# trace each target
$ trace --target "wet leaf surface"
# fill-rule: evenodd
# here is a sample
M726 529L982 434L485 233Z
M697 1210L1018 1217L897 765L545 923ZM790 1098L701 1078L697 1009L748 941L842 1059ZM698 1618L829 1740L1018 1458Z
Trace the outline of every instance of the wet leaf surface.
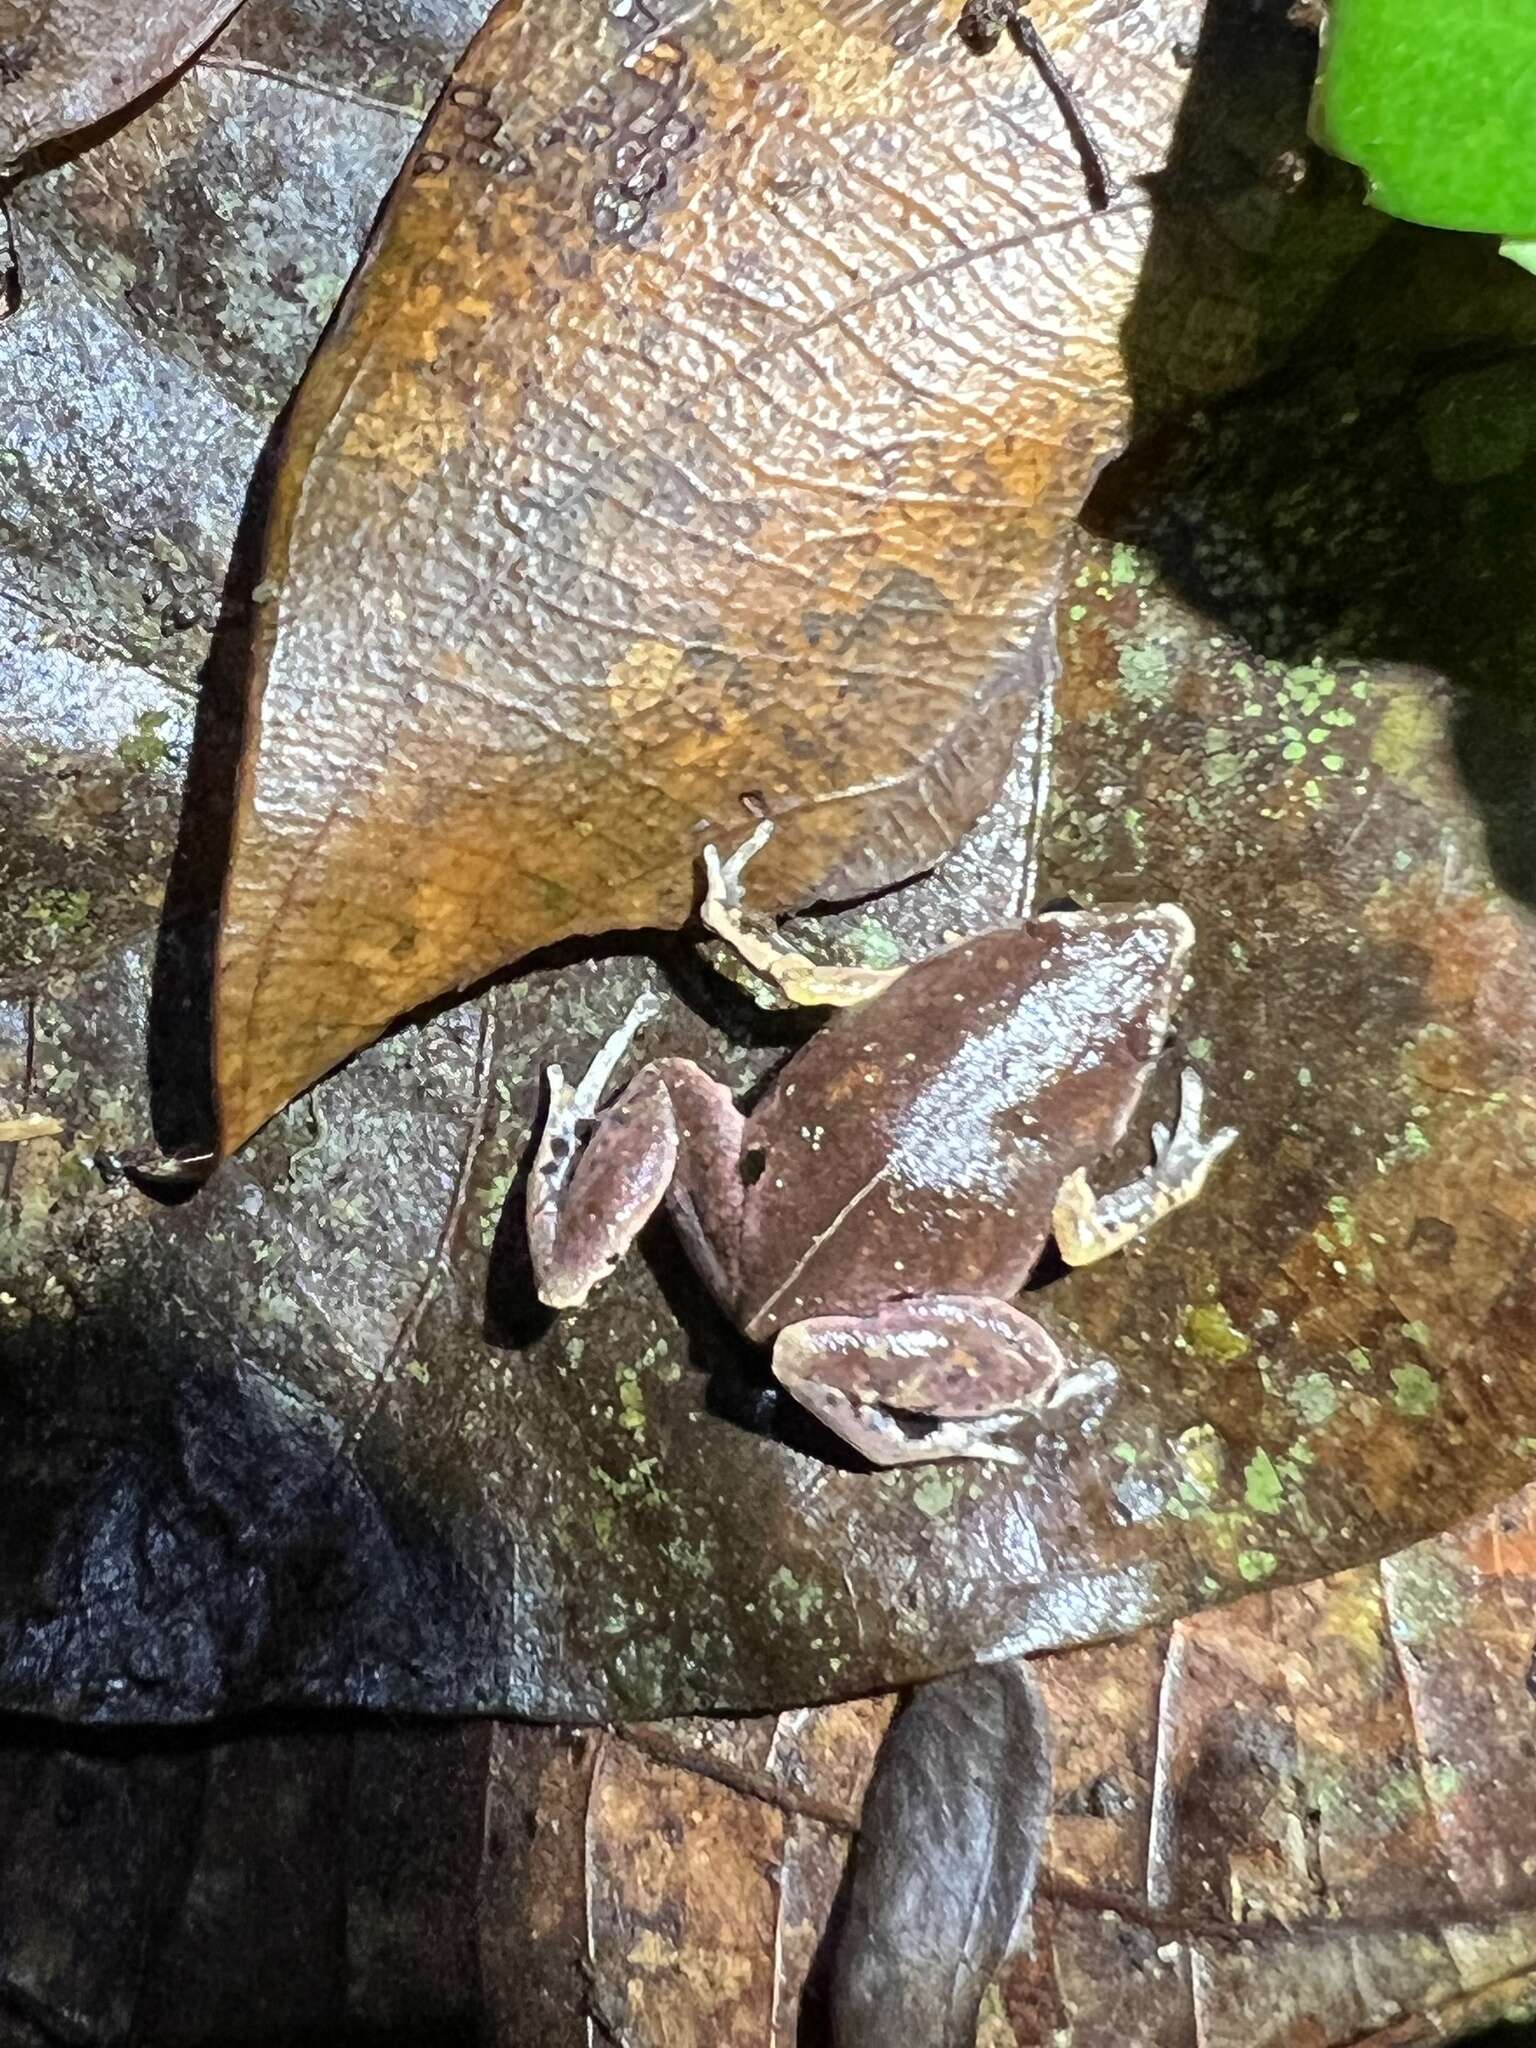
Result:
M42 145L91 127L123 109L173 76L236 10L242 0L158 0L158 4L125 9L113 0L6 0L0 11L0 173Z
M344 74L364 36L338 30L323 90L270 78L270 45L229 42L113 142L105 185L90 155L21 191L17 216L53 280L0 336L36 387L15 526L6 762L17 779L0 1107L63 1129L4 1150L0 1323L0 1686L11 1705L83 1717L176 1719L277 1700L595 1716L757 1707L871 1690L991 1655L1095 1639L1385 1553L1518 1483L1536 1447L1528 1362L1531 929L1520 896L1523 699L1499 685L1499 649L1520 644L1520 474L1452 457L1444 419L1519 418L1518 273L1376 222L1363 249L1353 193L1273 174L1305 110L1305 39L1213 14L1126 338L1145 440L1100 496L1060 614L1068 662L1048 819L1038 723L985 823L922 884L820 923L818 944L876 960L1050 897L1184 900L1202 932L1181 1038L1244 1139L1201 1205L1128 1254L1032 1298L1073 1357L1114 1359L1119 1392L1093 1427L1043 1441L1025 1478L953 1468L875 1476L852 1468L769 1392L762 1361L718 1322L662 1230L583 1314L553 1323L531 1307L513 1202L544 1057L578 1065L648 982L669 994L646 1050L690 1053L739 1088L762 1076L789 1037L670 941L555 958L381 1043L273 1122L190 1206L161 1210L102 1168L144 1140L147 953L192 685L211 621L251 583L217 584L265 427L408 137L420 71L392 112ZM143 252L130 291L114 235L166 251L229 207L229 152L285 107L334 197L293 199L296 275L318 281L308 315L285 300L262 329L241 290L212 300L183 360ZM99 315L143 337L106 412L65 336ZM168 633L143 596L160 531L200 622ZM168 459L191 391L210 407L196 465ZM366 138L348 186L320 148L328 118ZM78 542L47 526L59 475L81 476ZM1496 567L1489 602L1465 603L1480 537ZM1434 484L1435 567L1411 514ZM290 205L274 182L249 199L265 223ZM235 212L213 270L224 275L248 226ZM161 1054L196 1066L190 1028ZM1504 382L1480 384L1495 338ZM106 204L138 176L136 211ZM399 61L424 62L420 20Z
M753 880L777 907L888 884L944 852L990 802L1050 679L1049 619L1072 515L1125 424L1116 335L1133 290L1148 208L1134 187L1106 213L1090 211L1078 158L1045 85L1010 49L981 57L959 37L950 1L610 9L594 0L495 10L418 145L365 268L295 403L272 503L218 968L216 1089L225 1151L394 1018L570 934L681 923L692 907L698 851L766 809L782 826ZM1099 13L1068 0L1044 23L1123 180L1157 169L1182 84L1172 45L1197 6Z
M326 2032L370 2040L470 2041L497 2048L584 2048L593 2033L639 2048L826 2048L832 1954L848 1945L848 1869L876 1827L894 1698L742 1721L669 1721L615 1731L331 1718L212 1732L64 1731L11 1720L0 1735L0 2043L28 2048L61 2035L86 2045L258 2041L277 2048ZM1192 2039L1237 2048L1263 2041L1406 2045L1445 2039L1536 2006L1536 1846L1528 1797L1536 1489L1388 1561L1029 1666L1047 1701L1053 1786L1044 1864L1031 1924L984 1992L979 2047L1179 2048ZM978 1752L964 1744L931 1788L963 1806ZM923 1899L897 1967L915 1971L932 1925Z

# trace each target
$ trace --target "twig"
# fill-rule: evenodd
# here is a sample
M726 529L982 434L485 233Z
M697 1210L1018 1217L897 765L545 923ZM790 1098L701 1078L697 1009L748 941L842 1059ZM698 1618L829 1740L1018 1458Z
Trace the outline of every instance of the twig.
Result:
M1021 0L966 0L958 25L961 36L976 52L990 52L1006 30L1019 51L1032 62L1056 104L1080 158L1091 209L1103 212L1119 191L1067 80L1061 74Z

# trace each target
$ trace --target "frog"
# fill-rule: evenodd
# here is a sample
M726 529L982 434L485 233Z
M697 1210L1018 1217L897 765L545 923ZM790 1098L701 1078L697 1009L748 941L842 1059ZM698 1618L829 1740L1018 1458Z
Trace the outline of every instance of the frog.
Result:
M613 1076L659 1003L643 994L573 1086L558 1063L545 1069L546 1105L527 1181L525 1227L539 1297L559 1311L582 1306L662 1205L691 1263L738 1330L769 1352L772 1377L797 1402L874 1468L972 1458L1019 1466L1032 1455L1028 1441L1094 1393L1110 1362L1074 1373L1050 1331L1016 1303L1052 1241L1068 1267L1095 1263L1196 1199L1237 1130L1203 1131L1204 1083L1192 1064L1182 1067L1176 1123L1153 1125L1151 1162L1121 1188L1096 1195L1089 1172L1122 1140L1164 1050L1195 934L1180 906L1045 909L888 967L817 963L747 916L743 874L774 828L765 818L729 858L707 845L701 922L781 1004L825 1007L831 1015L793 1054L750 1110L692 1059L652 1059L606 1104Z

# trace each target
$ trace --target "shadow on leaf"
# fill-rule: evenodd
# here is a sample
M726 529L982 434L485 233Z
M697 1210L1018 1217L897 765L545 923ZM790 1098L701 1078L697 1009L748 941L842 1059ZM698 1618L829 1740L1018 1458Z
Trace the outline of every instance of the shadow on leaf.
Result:
M1446 677L1454 693L1453 734L1460 774L1484 824L1492 867L1504 888L1536 902L1536 434L1536 286L1488 240L1393 223L1365 208L1357 174L1308 148L1304 123L1316 44L1276 7L1220 0L1209 9L1169 167L1154 187L1155 229L1123 340L1137 414L1131 450L1101 478L1086 517L1099 536L1145 548L1177 591L1274 663L1392 662L1425 667Z

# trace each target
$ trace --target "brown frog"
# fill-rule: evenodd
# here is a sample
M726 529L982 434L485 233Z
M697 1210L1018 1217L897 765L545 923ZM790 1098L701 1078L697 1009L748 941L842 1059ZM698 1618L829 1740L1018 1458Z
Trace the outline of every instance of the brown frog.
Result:
M1125 1132L1164 1042L1194 930L1171 904L1121 913L1047 912L889 971L819 966L741 923L741 873L773 828L765 821L728 862L708 847L703 921L789 1002L839 1006L840 1014L793 1056L749 1115L692 1061L669 1057L644 1066L610 1107L599 1109L614 1070L654 1002L642 997L573 1091L557 1066L548 1068L549 1104L527 1191L528 1234L540 1297L553 1307L576 1307L615 1265L662 1200L696 1268L748 1338L773 1345L773 1373L795 1398L877 1466L968 1456L1021 1463L1027 1453L1002 1438L1024 1420L1046 1416L1083 1391L1048 1332L1013 1304L1051 1235L1067 1263L1091 1263L1194 1198L1236 1132L1201 1135L1202 1082L1186 1067L1176 1128L1154 1127L1154 1162L1124 1189L1097 1198L1085 1173Z

